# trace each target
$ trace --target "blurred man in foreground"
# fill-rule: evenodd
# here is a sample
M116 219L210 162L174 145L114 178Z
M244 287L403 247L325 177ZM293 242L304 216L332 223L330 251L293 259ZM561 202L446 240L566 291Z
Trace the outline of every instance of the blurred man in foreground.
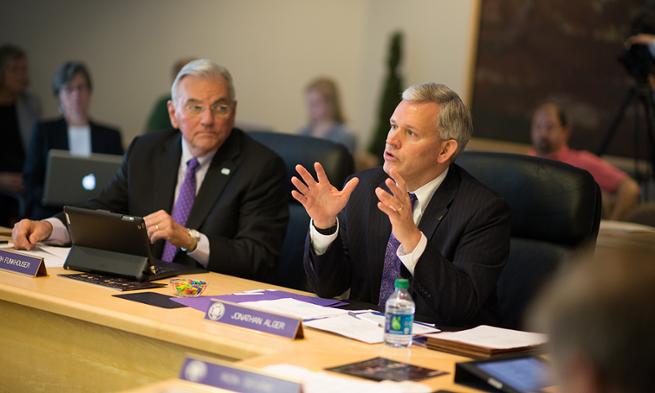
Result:
M607 392L638 393L653 392L655 341L652 332L655 321L655 267L652 256L655 249L652 237L650 246L639 250L633 243L628 247L607 251L576 263L572 269L566 270L554 281L534 308L532 322L534 330L545 331L549 336L550 351L560 393L603 393Z

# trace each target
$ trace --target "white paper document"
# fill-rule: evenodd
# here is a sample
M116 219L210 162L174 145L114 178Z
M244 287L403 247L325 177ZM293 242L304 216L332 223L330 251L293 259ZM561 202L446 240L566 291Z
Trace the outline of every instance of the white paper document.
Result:
M350 338L370 344L380 343L383 342L383 328L376 323L368 320L356 318L350 315L346 314L340 316L304 322L304 326L334 333Z
M434 337L440 339L445 339L482 347L497 349L506 349L519 348L531 346L537 346L545 343L548 339L544 334L520 331L489 326L482 325L474 328L457 332L445 332L428 335L428 337Z
M304 326L338 334L350 338L370 344L374 344L383 342L385 317L371 312L358 313L356 312L351 312L340 316L304 322ZM420 324L414 323L413 328L413 334L416 335L438 332L438 329Z
M14 247L14 244L11 242L0 242L0 249L10 249Z
M67 257L71 247L60 247L50 246L43 244L38 244L35 248L29 251L23 250L16 251L30 256L44 259L47 268L63 267L65 261Z
M282 298L282 299L247 302L241 302L240 305L263 311L277 313L299 319L306 320L338 316L349 313L345 310L320 306L290 298Z
M303 393L331 393L335 392L380 393L427 393L432 391L428 386L415 382L406 381L402 382L394 382L390 381L376 382L359 379L342 377L337 375L321 371L317 372L293 365L281 364L264 367L264 371L279 377L303 383Z

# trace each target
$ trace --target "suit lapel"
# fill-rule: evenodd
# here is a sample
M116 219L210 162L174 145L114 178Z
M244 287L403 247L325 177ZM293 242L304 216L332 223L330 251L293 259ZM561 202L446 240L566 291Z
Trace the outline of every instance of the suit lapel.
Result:
M104 150L102 149L99 147L100 141L97 140L98 135L97 134L94 130L96 127L93 122L89 122L90 136L91 148L91 152L99 152Z
M65 120L63 118L59 120L58 125L54 129L56 137L52 139L57 142L49 148L60 149L70 151L70 147L68 137L68 126Z
M177 180L181 153L181 135L178 130L176 135L169 139L162 147L161 151L155 158L153 165L154 191L152 212L162 209L170 213L172 212L174 196L174 192Z
M235 175L237 164L237 158L239 154L241 146L241 136L236 130L232 130L231 134L224 144L217 151L204 178L203 182L199 190L187 221L186 227L198 229L202 225L210 210L222 193L231 177Z
M375 194L375 187L371 192L370 198L369 215L369 244L371 244L370 251L370 260L369 264L372 274L375 279L374 284L371 288L371 298L374 303L377 303L383 271L385 254L391 231L391 225L388 216L377 208L378 197ZM389 177L381 170L382 176L376 186L388 191L384 181Z
M431 239L435 231L447 213L450 204L454 198L460 183L460 177L458 169L455 164L451 165L448 173L444 181L434 194L427 207L423 215L419 224L419 228L425 235L427 239Z

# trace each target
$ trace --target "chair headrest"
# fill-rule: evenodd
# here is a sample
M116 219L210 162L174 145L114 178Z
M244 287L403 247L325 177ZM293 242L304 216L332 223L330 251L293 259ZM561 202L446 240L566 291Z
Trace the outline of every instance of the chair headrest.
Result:
M595 241L599 227L601 207L601 195L599 187L588 172L556 161L516 154L488 152L466 151L457 158L456 163L486 186L505 199L511 208L512 236L546 241L566 246L576 246L587 241Z
M252 138L277 153L286 163L289 191L296 188L290 183L290 178L297 174L295 168L296 164L301 164L313 174L313 162L321 162L331 183L337 187L341 187L347 177L354 172L354 164L352 156L343 145L326 140L307 136L296 135L262 131L254 131L249 133Z

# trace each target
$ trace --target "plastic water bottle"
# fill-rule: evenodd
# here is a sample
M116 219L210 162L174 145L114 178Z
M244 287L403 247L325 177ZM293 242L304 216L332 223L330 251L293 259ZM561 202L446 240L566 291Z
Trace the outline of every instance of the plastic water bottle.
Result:
M415 305L408 291L409 283L407 279L396 279L394 284L395 290L385 303L385 323L384 338L385 344L394 347L407 347L411 346L412 340L412 329L415 310Z

